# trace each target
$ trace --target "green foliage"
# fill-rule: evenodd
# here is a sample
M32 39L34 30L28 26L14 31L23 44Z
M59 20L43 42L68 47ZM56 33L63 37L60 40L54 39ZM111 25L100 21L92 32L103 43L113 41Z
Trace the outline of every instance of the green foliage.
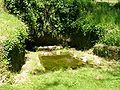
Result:
M106 35L101 39L99 43L103 43L104 44L114 46L118 46L119 48L120 44L120 30L110 30L106 33L108 34L104 34Z
M13 71L19 71L21 67L24 62L25 58L24 60L25 48L25 39L27 36L26 30L26 26L23 23L13 16L8 14L3 11L0 11L0 62L4 65L2 66L6 66Z
M120 10L115 8L108 3L97 3L96 6L96 8L92 13L94 19L94 23L95 23L102 27L104 32L103 36L100 39L98 43L100 43L112 46L120 46L120 35L119 37L120 33L120 19L119 21L120 14Z
M13 14L18 16L20 18L27 24L29 28L28 32L29 34L29 38L28 42L33 42L28 44L39 45L45 45L47 42L47 45L51 44L52 46L51 41L55 41L52 43L56 44L60 44L62 42L63 45L67 45L78 48L78 49L82 49L82 50L91 48L95 43L101 39L107 31L109 28L106 26L112 25L112 27L120 26L119 16L120 14L120 10L115 8L108 3L96 3L92 0L4 0L6 8L10 11L9 12ZM107 39L105 39L109 41L105 41L105 42L109 42L110 41ZM114 43L113 40L110 42Z
M89 11L91 13L93 10L94 4L91 3L91 0L87 1L82 0L76 1L78 0L66 0L68 1L62 0L43 0L30 0L32 1L26 0L22 0L24 1L18 0L5 0L5 4L10 13L14 14L21 18L29 27L29 34L31 41L38 40L37 42L40 42L39 39L40 38L43 36L51 35L51 37L59 37L59 35L62 35L62 40L64 36L66 40L68 37L69 39L70 37L73 42L72 37L76 36L75 35L75 33L81 42L85 36L86 38L89 36L91 37L91 38L86 40L84 44L80 47L83 48L85 47L83 47L86 42L87 41L92 39L93 39L93 41L96 36L93 38L91 36L91 34L96 32L98 30L99 31L97 27L97 30L95 25L96 24L90 25L88 26L90 27L89 29L87 28L88 24L88 22L84 22L84 20ZM93 32L92 31L92 27L96 29ZM86 36L83 35L87 32L88 35ZM80 44L76 45L72 45L79 47ZM85 23L85 27L83 27L81 26ZM73 25L73 23L77 23L77 25ZM68 44L67 40L64 41ZM81 22L82 21L83 21L82 24L80 24ZM82 29L81 31L81 28L79 27L82 27ZM79 35L81 32L81 36ZM81 38L82 35L83 38ZM70 45L73 43L69 42L71 43ZM87 46L86 44L86 46L85 49ZM80 22L78 22L79 20ZM76 29L77 27L77 31ZM73 32L74 34L72 34ZM75 42L77 42L76 40Z
M29 33L30 35L34 35L35 38L35 36L37 37L41 37L39 36L46 34L44 33L49 33L56 34L57 30L59 32L62 27L60 23L60 19L57 14L56 11L57 13L59 8L60 10L63 6L64 8L63 2L55 0L46 1L38 0L40 1L34 0L30 0L32 1L26 0L22 0L24 1L18 0L5 0L6 6L10 11L10 13L12 13L19 16L24 21L25 21L26 24L28 24L30 30ZM56 29L57 28L59 27L59 29ZM56 30L56 32L54 31Z
M114 8L119 9L120 9L120 1L114 5Z
M19 33L15 35L14 33L14 38L10 38L4 42L4 48L5 46L4 50L8 52L6 56L6 57L8 60L9 64L9 68L13 71L19 71L24 63L25 61L24 62L25 58L24 59L25 51L25 43L26 33L24 32L25 33L21 32L22 30L23 29L19 30L19 28L16 33ZM23 30L25 30L24 28Z
M3 0L0 0L0 11L4 10L3 9L3 5L4 6Z
M94 47L94 51L93 49L94 54L98 55L99 56L112 59L119 60L120 60L120 47L113 46L103 45L97 45L95 46Z
M71 25L72 29L71 27L70 37L71 35L71 42L70 42L73 47L78 47L78 49L82 49L83 50L91 48L96 42L98 42L99 39L103 36L104 36L105 31L103 27L99 25L96 24L93 20L92 14L91 16L89 15L85 15L87 16L83 19L78 19L73 23ZM75 31L72 31L73 30Z

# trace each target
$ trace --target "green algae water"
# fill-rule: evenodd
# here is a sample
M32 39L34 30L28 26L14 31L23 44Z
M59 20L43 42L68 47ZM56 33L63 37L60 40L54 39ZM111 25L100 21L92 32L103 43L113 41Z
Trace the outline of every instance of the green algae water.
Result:
M57 55L43 56L39 56L40 60L40 62L43 66L45 69L46 70L54 71L55 70L64 69L71 68L75 69L76 68L80 65L82 65L82 61L81 64L79 60L74 58L69 54L64 54L66 55Z

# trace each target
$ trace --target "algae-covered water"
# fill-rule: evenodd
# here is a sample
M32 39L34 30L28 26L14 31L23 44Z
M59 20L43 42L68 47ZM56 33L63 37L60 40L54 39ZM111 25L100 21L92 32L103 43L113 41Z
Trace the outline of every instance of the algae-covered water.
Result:
M70 68L74 68L72 69L79 67L77 66L82 65L82 61L81 63L80 60L76 59L73 57L68 53L69 54L59 55L55 55L43 56L39 56L40 60L41 63L46 70L53 70L51 71L55 70L64 69Z

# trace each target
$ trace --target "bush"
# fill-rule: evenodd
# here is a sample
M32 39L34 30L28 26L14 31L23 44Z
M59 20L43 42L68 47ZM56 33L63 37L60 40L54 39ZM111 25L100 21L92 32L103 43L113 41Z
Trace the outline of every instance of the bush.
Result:
M120 1L114 5L114 8L119 9L120 9Z
M37 45L37 46L42 45L51 45L58 44L69 45L76 48L84 50L84 49L88 49L94 45L103 35L103 33L105 30L103 26L99 26L102 24L103 25L107 23L110 24L118 24L119 26L119 22L117 19L119 16L119 14L116 9L115 9L107 3L94 3L93 0L43 0L4 0L6 8L10 11L9 12L17 16L23 20L28 26L29 28L28 32L29 34L29 39L25 42L28 44L30 44L34 46ZM54 42L50 43L52 42L50 41L56 41Z
M85 50L91 48L93 46L94 46L95 43L98 42L101 37L104 36L105 31L103 27L99 25L96 24L93 20L93 19L92 15L86 15L86 17L82 19L78 19L73 23L71 25L70 32L71 30L70 35L70 39L72 40L68 43L70 43L72 47L77 47L79 49Z
M119 48L120 44L120 30L110 30L106 33L108 34L105 34L103 38L101 39L99 43L102 43L108 45L114 46L118 46Z
M99 56L111 59L120 60L120 47L112 46L104 45L101 44L94 46L94 51L93 49L94 54L95 54Z
M119 9L115 9L113 5L112 7L109 3L97 3L96 6L96 8L93 12L93 14L92 12L94 19L95 17L94 22L100 26L104 29L104 36L103 34L102 38L99 39L99 43L102 44L104 44L110 46L118 46L119 48L120 44L120 35L119 37L120 33L120 29L119 31L120 27L120 23L119 16L120 11Z
M0 61L2 64L3 65L9 67L10 70L13 71L18 71L22 68L20 67L24 64L25 46L25 39L27 36L26 30L26 26L19 20L13 16L8 14L3 11L0 11L1 15L0 13L0 22L1 20L0 25Z
M68 1L70 0L65 1L63 0L57 1L59 0L43 0L45 1L39 0L40 1L34 0L30 0L32 1L26 0L22 0L24 1L18 0L3 0L5 1L5 5L6 7L9 11L11 13L18 16L19 17L29 26L29 37L30 35L28 42L29 44L29 41L33 43L35 42L36 43L37 41L37 45L40 41L40 44L47 41L47 43L57 37L58 38L56 41L61 38L60 36L62 35L62 38L63 39L67 37L69 38L70 33L71 33L71 29L74 29L73 32L75 29L75 28L71 28L71 24L77 20L77 19L81 18L86 15L88 11L91 12L92 12L93 6L90 2L92 0L87 1L81 0L83 1L72 0ZM47 35L51 40L47 40L41 41L41 38L45 39L46 39ZM64 41L66 41L67 40L62 40ZM59 43L61 42L57 42ZM45 38L44 37L45 35Z

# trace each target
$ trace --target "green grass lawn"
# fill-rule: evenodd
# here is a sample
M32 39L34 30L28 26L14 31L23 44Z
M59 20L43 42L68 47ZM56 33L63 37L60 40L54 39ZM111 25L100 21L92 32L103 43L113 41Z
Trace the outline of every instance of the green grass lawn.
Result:
M38 75L30 75L30 80L29 80L25 82L11 85L7 84L0 86L0 90L119 90L120 88L120 68L102 67L102 69L99 68L84 67L74 70L70 70L70 69L65 71L61 70L53 72L49 72L44 74Z

